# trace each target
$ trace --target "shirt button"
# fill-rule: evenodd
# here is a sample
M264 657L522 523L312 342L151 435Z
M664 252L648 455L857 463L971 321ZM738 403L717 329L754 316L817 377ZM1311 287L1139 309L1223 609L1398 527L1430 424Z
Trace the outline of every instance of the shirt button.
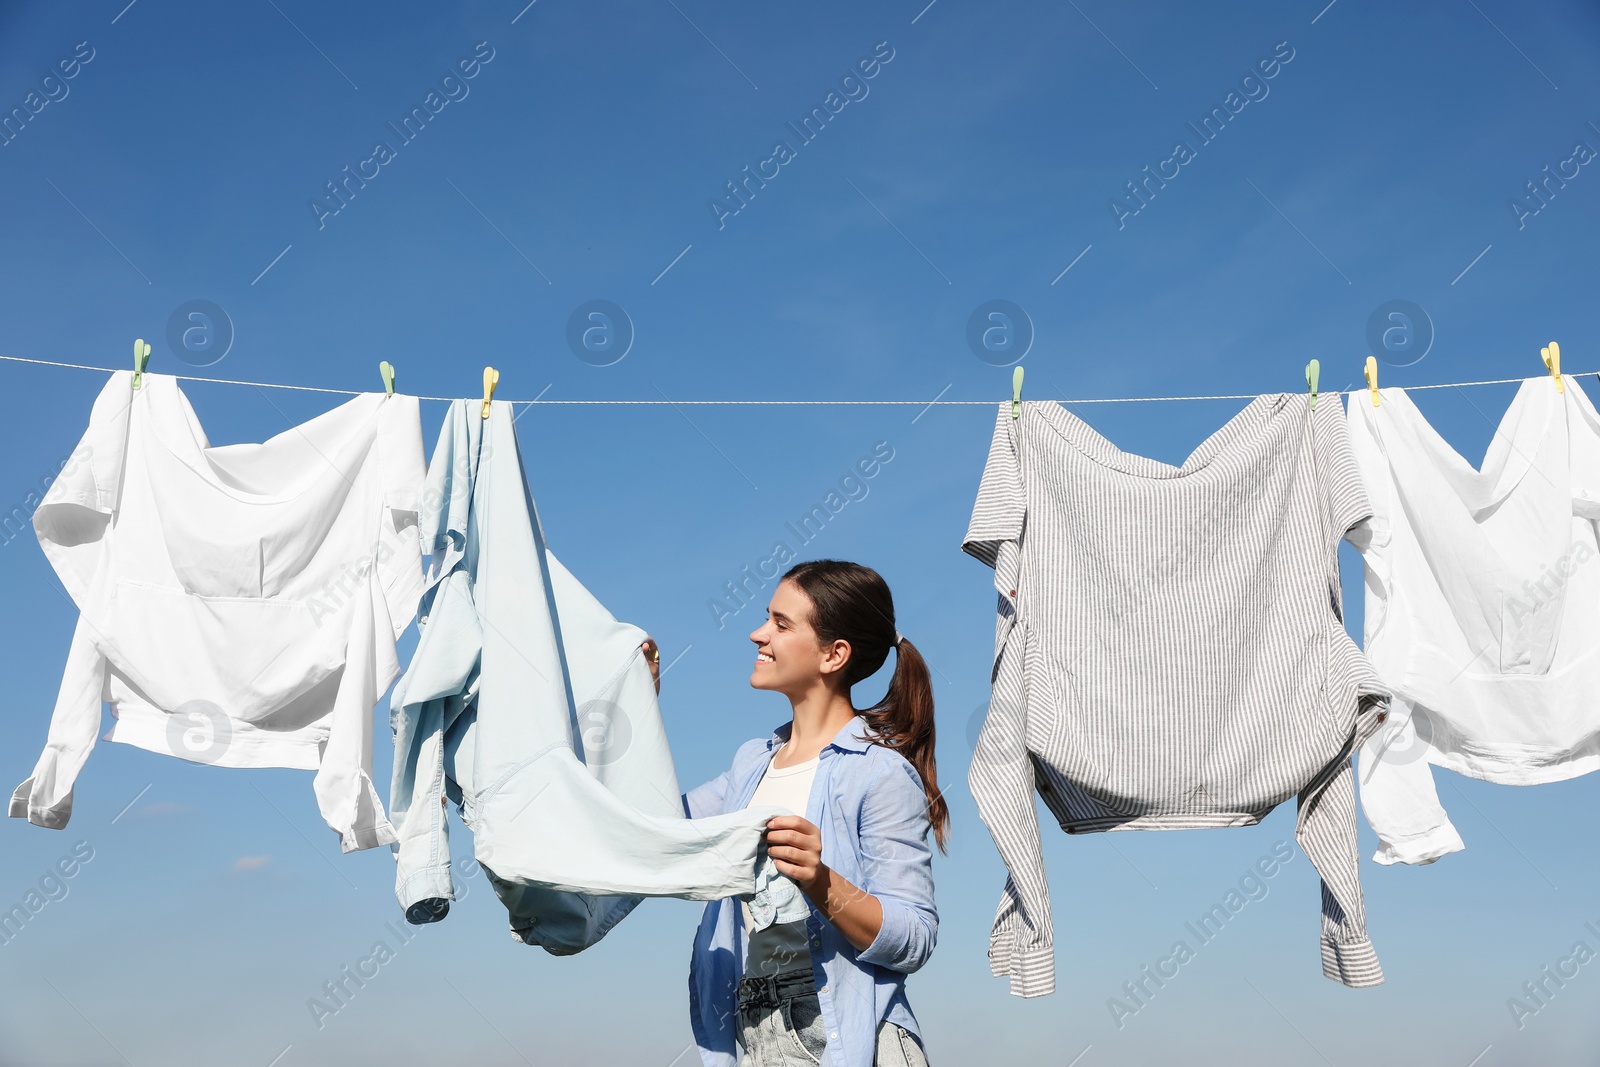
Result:
M830 1040L838 1040L838 1032L833 1030L830 1034Z
M828 985L823 985L819 991L823 993L828 993Z

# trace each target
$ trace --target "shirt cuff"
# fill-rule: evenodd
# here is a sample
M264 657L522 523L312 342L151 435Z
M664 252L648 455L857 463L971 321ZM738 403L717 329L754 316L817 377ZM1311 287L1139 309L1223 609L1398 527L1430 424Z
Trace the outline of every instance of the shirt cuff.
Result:
M1012 938L1003 936L992 940L990 951L991 972L996 977L1009 977L1011 995L1029 998L1051 994L1055 991L1054 945L1033 945L1018 948Z
M1359 988L1380 985L1385 981L1375 950L1368 938L1349 941L1337 941L1323 937L1321 946L1324 976L1350 987Z
M860 962L902 972L915 969L907 958L913 932L913 921L907 908L891 900L887 900L880 896L881 918L879 931L867 948L858 953L856 958Z
M1375 862L1386 865L1401 863L1416 865L1429 864L1450 853L1464 850L1464 844L1454 826L1447 819L1444 823L1419 834L1380 840L1380 846L1372 857Z
M417 869L403 880L397 887L397 897L401 905L407 912L408 921L416 922L411 917L413 907L425 901L447 902L455 900L449 863ZM436 921L444 916L449 908L438 909L436 904L435 909L439 911L437 917L426 919L422 921Z
M64 829L69 822L72 810L72 795L71 791L54 806L49 808L36 807L31 803L34 783L34 778L30 777L16 789L9 803L8 817L25 818L31 823L49 829Z
M392 845L399 841L391 823L387 819L371 826L340 831L341 847L343 854L385 845Z

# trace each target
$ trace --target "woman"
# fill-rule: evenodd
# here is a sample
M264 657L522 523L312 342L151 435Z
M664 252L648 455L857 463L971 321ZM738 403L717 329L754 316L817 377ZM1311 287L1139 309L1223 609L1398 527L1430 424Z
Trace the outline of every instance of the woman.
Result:
M891 593L877 572L853 563L821 559L797 564L783 576L769 603L767 622L750 635L757 653L749 684L788 696L794 717L772 735L741 746L729 771L685 796L687 815L698 818L767 803L803 814L773 817L766 825L767 848L778 870L801 887L810 908L807 919L756 929L746 904L734 897L708 903L697 933L690 973L691 1016L702 1059L712 1067L779 1067L826 1062L833 1067L924 1067L920 1031L905 994L905 976L922 966L934 950L937 929L927 832L944 848L949 813L936 784L932 688L924 660L896 631ZM877 671L893 647L898 659L884 700L859 712L851 703L850 687Z

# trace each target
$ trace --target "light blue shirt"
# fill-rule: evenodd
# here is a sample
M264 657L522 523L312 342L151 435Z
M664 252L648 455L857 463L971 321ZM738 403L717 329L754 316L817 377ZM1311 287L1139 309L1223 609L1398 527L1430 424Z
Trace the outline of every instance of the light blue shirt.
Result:
M866 724L858 715L822 750L805 817L821 830L823 863L849 882L880 899L883 925L871 946L860 952L812 906L806 921L812 968L828 1040L821 1067L873 1067L878 1027L887 1020L921 1037L905 993L905 977L926 963L935 948L938 920L934 901L926 794L919 774L901 754L867 741ZM737 990L749 944L736 898L708 902L696 935L689 982L691 1018L695 1038L705 1067L735 1067ZM784 724L771 738L751 740L740 748L729 771L684 796L685 812L693 819L741 810L749 802L777 747L787 741L792 724Z
M455 798L473 835L474 853L508 911L514 934L555 954L571 954L596 942L644 896L676 896L706 900L753 893L775 920L783 918L783 885L757 894L779 876L757 871L764 823L777 809L737 811L711 819L686 820L649 666L639 649L645 632L615 619L550 553L525 477L509 404L495 401L486 421L477 401L454 401L447 412L422 495L419 525L434 561L421 603L418 648L391 701L396 757L390 809L397 834L397 894L412 923L438 920L452 898L445 796Z

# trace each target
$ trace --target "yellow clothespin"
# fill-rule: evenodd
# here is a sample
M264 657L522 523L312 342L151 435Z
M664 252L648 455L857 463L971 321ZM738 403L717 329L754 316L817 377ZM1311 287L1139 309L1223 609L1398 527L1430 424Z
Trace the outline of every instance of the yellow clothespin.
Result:
M1306 366L1306 378L1310 395L1310 408L1315 411L1317 402L1320 365L1318 359L1312 359Z
M1020 402L1024 373L1023 367L1017 366L1013 373L1013 393L1012 414L1014 421L1020 417Z
M481 413L483 419L489 419L491 411L491 400L499 379L499 372L491 367L485 367L483 378L483 401Z
M1380 406L1378 387L1378 377L1377 362L1375 357L1369 355L1366 360L1365 369L1365 378L1370 394L1372 405L1376 408Z
M1546 347L1541 349L1541 355L1544 363L1555 380L1558 391L1564 394L1564 384L1561 376L1560 361L1560 352L1558 343L1553 341Z
M391 363L387 361L381 361L379 365L380 374L384 384L386 395L390 396L394 395L395 389L395 370Z
M134 371L132 379L132 388L137 391L142 385L142 375L148 363L151 350L150 345L139 338L134 343Z

